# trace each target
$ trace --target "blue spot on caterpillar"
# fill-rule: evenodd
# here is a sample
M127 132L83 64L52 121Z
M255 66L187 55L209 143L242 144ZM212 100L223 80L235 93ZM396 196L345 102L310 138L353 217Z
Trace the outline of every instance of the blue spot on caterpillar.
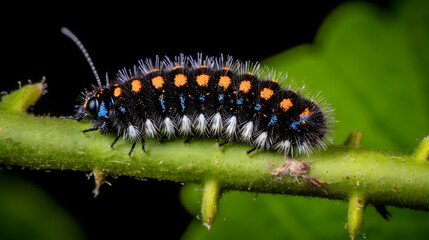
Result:
M219 94L218 96L218 100L219 102L223 102L224 96L224 94Z
M183 94L182 92L179 96L180 99L181 111L184 112L186 107L185 103L185 99L183 95Z
M231 57L204 57L199 53L196 59L181 54L173 59L167 58L160 60L157 56L154 60L148 59L139 61L139 65L130 70L122 69L112 82L106 78L106 84L102 84L91 60L85 49L76 36L66 28L62 28L62 32L73 40L85 55L97 81L97 86L83 94L82 103L76 113L76 120L85 119L91 121L95 127L83 131L100 130L101 134L114 133L118 135L112 146L120 136L132 141L133 145L128 155L132 154L137 141L142 140L142 150L145 151L144 138L159 138L163 140L181 136L190 139L194 136L211 137L227 140L222 145L231 141L248 142L254 146L248 153L256 149L265 149L276 150L286 155L309 154L316 150L325 149L328 142L330 142L331 111L320 96L315 100L304 96L302 89L294 90L288 87L282 89L279 83L283 82L286 77L263 69L257 64L235 60Z
M164 113L166 109L165 104L164 96L159 96L159 100L161 105L162 111Z
M271 118L269 124L268 122L268 127L270 127L274 125L274 124L277 120L277 116L275 115L274 114Z
M103 101L101 101L101 104L98 110L98 117L102 117L106 116L108 112L105 106L105 102Z
M126 113L126 109L122 106L119 106L119 110L123 113Z
M299 125L303 122L312 118L308 116L304 116L302 117L301 117L299 121L293 121L291 125L290 124L290 128L294 128L292 129L299 131L299 130L297 126L298 125Z

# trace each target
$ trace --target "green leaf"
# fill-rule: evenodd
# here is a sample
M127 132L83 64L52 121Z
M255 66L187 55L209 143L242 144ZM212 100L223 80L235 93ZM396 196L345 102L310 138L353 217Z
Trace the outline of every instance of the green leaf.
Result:
M313 91L320 90L335 110L335 117L338 122L335 126L335 143L341 143L352 129L358 129L363 133L364 139L362 143L363 147L379 149L386 149L398 152L411 153L419 141L429 134L429 97L427 93L429 86L429 74L427 69L420 61L429 58L427 47L415 45L423 39L429 40L429 34L416 31L417 25L410 29L405 22L409 16L383 12L370 4L358 3L348 3L335 10L326 20L318 33L315 44L311 46L301 46L267 59L265 63L281 71L286 72L297 81L303 81ZM427 9L416 9L415 14ZM414 22L420 26L424 23Z
M421 140L429 134L429 69L426 65L429 61L429 4L423 1L396 1L392 10L383 11L369 3L347 3L334 10L321 26L314 44L300 46L267 59L263 62L280 71L288 73L288 79L299 83L303 82L311 92L321 91L323 95L335 110L335 144L343 143L351 129L357 129L362 132L362 147L385 150L401 153L411 153ZM342 202L275 195L265 195L256 196L249 193L230 192L223 195L219 202L219 215L209 232L200 221L192 222L182 239L348 239L348 232L345 228L346 224L347 204ZM360 232L372 239L429 239L429 231L426 225L429 220L429 215L425 212L418 212L389 207L392 217L389 222L385 221L372 206L368 206L365 215L365 222ZM198 205L195 201L200 193L190 190L182 192L182 198L194 216ZM360 234L355 239L363 238Z

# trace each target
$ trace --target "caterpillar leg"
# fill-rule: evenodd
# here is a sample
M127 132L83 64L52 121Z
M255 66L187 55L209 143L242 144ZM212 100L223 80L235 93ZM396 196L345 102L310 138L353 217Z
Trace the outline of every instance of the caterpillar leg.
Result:
M142 151L145 152L146 152L145 149L145 141L143 137L142 140Z
M164 134L159 141L159 143L163 143L167 138Z
M193 137L192 136L188 136L184 141L185 144L190 142L191 141Z
M249 154L257 149L257 147L253 147L253 148L245 152L248 154Z
M99 129L98 127L93 127L95 128L91 128L83 130L82 131L83 133L93 131L95 131Z
M128 154L129 158L130 157L135 147L136 143L136 141L133 141L133 144L129 153Z
M116 143L120 137L121 136L117 136L110 146L111 149Z
M87 132L94 131L105 128L106 126L106 122L102 122L104 123L99 127L95 127L83 130L82 132L84 133Z
M220 147L232 141L232 138L227 139L225 142L219 144L219 148Z

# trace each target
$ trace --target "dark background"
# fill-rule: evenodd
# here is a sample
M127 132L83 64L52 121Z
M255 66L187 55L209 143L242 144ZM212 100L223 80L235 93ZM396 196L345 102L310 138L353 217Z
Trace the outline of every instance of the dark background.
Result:
M96 82L84 57L72 41L60 33L60 28L64 25L75 33L86 47L94 62L103 81L106 71L111 77L115 75L118 69L136 64L139 59L161 55L174 56L182 53L195 56L199 52L209 55L219 56L220 53L231 55L238 59L257 61L304 43L312 43L318 28L330 11L345 1L336 1L302 1L300 5L280 1L274 5L261 2L249 3L232 6L214 2L208 5L198 4L172 4L164 1L158 4L126 4L107 6L68 5L64 2L59 6L52 5L12 9L2 20L2 47L3 71L1 91L10 91L18 87L18 81L25 83L29 79L37 83L45 75L48 86L48 92L31 111L33 114L58 116L73 114L76 99L82 89ZM84 173L68 171L54 171L50 172L14 169L14 173L39 184L78 220L90 239L112 238L116 236L125 239L140 235L171 239L179 238L188 225L194 218L183 209L178 199L178 193L182 184L155 180L141 181L125 177L111 180L112 186L102 186L100 195L95 199L92 194L93 182ZM389 8L387 1L372 1L381 7Z

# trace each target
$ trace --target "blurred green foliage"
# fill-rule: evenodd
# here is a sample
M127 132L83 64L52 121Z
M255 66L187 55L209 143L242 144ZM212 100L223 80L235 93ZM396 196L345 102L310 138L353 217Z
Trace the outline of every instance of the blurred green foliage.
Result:
M383 11L371 4L359 2L343 4L331 13L322 25L313 44L300 46L267 59L263 63L273 67L277 70L288 73L288 78L298 83L303 82L313 91L320 90L327 100L335 110L335 144L342 144L351 130L358 129L363 133L362 147L410 154L422 139L429 134L429 46L429 1L397 1L392 3L392 9ZM337 201L288 196L257 195L250 193L228 192L223 195L220 201L219 215L209 232L199 221L192 222L182 239L348 239L348 232L345 228L347 209L347 204ZM366 208L364 225L356 239L366 236L370 239L429 239L429 213L388 207L393 217L387 222L370 206ZM197 216L199 207L200 191L194 189L199 187L191 184L182 190L182 202L189 212Z
M45 191L35 184L29 181L4 171L0 171L0 239L4 240L9 239L29 239L36 240L40 239L47 240L56 240L86 239L85 235L77 222L53 199Z

